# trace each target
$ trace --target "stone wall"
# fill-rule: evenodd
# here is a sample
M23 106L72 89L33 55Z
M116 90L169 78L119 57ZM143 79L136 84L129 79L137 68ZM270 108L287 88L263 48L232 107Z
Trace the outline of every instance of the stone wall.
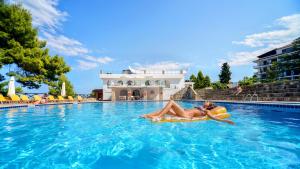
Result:
M198 100L200 99L198 94L194 89L189 86L190 87L186 87L182 89L173 95L172 98L175 100L183 100L181 99L187 100L189 99L194 100Z
M279 82L259 84L248 86L243 87L243 91L238 95L234 95L236 88L228 89L222 89L224 90L219 89L215 90L211 89L204 89L196 90L197 96L189 99L193 99L216 100L237 100L241 101L245 100L250 101L248 100L257 101L300 101L300 81L299 80L295 81L291 81ZM186 95L187 89L179 91L176 95L175 99L186 99Z

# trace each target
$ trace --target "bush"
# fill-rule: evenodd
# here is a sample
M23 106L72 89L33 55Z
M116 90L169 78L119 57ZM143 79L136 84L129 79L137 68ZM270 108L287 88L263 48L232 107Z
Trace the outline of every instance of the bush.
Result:
M224 89L228 88L227 85L227 84L222 83L218 81L219 82L212 83L212 88L215 89Z
M243 80L241 80L237 83L241 86L245 86L252 85L258 82L257 78L255 76L253 77L244 77Z

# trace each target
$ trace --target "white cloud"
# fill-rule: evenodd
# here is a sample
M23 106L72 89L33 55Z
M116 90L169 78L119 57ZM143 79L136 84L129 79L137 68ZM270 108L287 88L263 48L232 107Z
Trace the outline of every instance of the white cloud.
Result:
M273 44L265 48L257 49L259 50L249 51L244 51L232 53L228 53L229 59L223 59L219 60L218 66L223 64L221 63L228 62L229 65L234 66L238 66L250 64L252 62L256 59L258 58L256 57L267 52L273 49L284 46L290 43L291 42L287 42L285 43L277 44Z
M78 66L79 69L84 70L88 70L96 68L101 64L105 64L113 61L113 59L109 57L105 56L107 57L98 57L90 56L87 56L83 57L81 58L83 59L77 60Z
M98 65L97 63L87 61L83 60L77 60L78 64L78 68L82 70L88 70L96 68Z
M162 61L164 62L160 62L152 64L146 64L134 63L132 67L137 70L175 70L186 69L192 64L188 63L180 63L172 61Z
M69 38L63 35L56 35L46 32L44 32L42 38L43 39L47 41L47 46L62 54L69 56L76 56L86 54L90 51L89 50L83 46L80 42L74 39Z
M83 57L87 60L95 62L102 64L105 64L113 61L113 59L109 57L105 56L106 57L100 57L88 56Z
M21 1L23 6L31 12L33 18L33 22L34 26L41 27L52 31L53 33L57 29L58 29L62 22L66 20L67 12L58 10L57 8L58 4L58 0L25 0ZM14 0L15 4L16 3L20 2L18 0Z
M235 44L239 44L251 47L262 47L279 44L282 43L293 40L296 37L300 36L300 14L296 14L288 16L282 17L276 20L276 25L274 26L279 26L283 28L275 30L248 35L246 37L244 40L238 42L236 41L232 42Z
M23 7L29 10L32 15L33 21L33 25L40 29L41 39L48 41L47 42L47 47L51 48L60 54L70 56L74 56L86 54L90 51L84 47L82 43L75 39L67 37L57 32L60 28L63 22L66 21L66 17L68 16L67 12L59 10L57 7L58 5L58 0L24 0L20 2L23 6ZM19 3L19 0L14 0L13 3Z
M104 64L113 61L113 59L109 57L104 57L98 58L91 56L83 57L91 52L90 50L85 47L82 43L77 40L73 38L68 37L58 32L60 29L63 22L67 20L68 13L64 11L58 10L58 0L23 0L21 3L23 7L29 10L32 15L33 21L33 25L40 29L40 38L47 41L47 47L48 47L56 51L57 53L68 56L82 56L85 60L77 60L79 67L83 70L91 69L97 67L99 63ZM20 3L20 1L18 0L13 0L12 3ZM104 50L98 50L103 51Z
M228 54L228 58L219 60L219 64L227 62L232 66L246 65L250 63L255 60L257 56L276 48L284 46L290 43L295 39L300 36L300 14L293 14L295 15L285 16L280 18L275 21L276 25L271 27L274 30L264 32L247 35L244 40L238 42L234 41L233 43L249 47L250 50L246 51L237 52ZM279 29L275 26L280 26L281 28ZM251 49L256 49L252 51Z

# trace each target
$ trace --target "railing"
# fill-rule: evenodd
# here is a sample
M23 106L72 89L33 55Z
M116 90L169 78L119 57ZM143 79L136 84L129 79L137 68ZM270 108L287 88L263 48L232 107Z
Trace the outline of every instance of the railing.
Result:
M141 85L142 84L136 85L137 84L132 85L122 84L124 85L117 84L113 84L111 85L107 85L107 87L157 87L170 88L170 85L160 85L156 84L144 85L145 84Z
M253 101L253 97L256 97L256 101L258 101L258 94L254 93L251 98L251 101Z
M184 70L156 70L158 71L154 70L134 70L134 71L130 73L132 74L139 74L137 75L143 74L147 74L145 75L150 74L172 74L170 75L174 74L176 75L177 74L184 74L187 72ZM111 73L109 72L105 73L105 72L101 70L99 73L102 74L114 74L116 73ZM125 73L120 73L123 74Z
M246 95L243 100L246 101L247 101L248 96L249 97L249 101L253 101L253 97L256 97L256 101L260 100L259 99L258 94L255 93L251 95L250 93Z
M249 97L251 101L251 94L247 94L244 98L244 99L242 100L247 101L248 96Z

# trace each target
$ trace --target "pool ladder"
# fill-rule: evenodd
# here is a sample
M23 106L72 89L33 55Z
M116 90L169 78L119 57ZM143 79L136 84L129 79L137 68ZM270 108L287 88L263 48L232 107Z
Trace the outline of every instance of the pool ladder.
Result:
M259 98L258 99L258 94L255 93L251 95L250 93L246 95L243 100L246 101L247 101L248 96L250 99L249 101L253 101L254 96L255 97L257 102Z

